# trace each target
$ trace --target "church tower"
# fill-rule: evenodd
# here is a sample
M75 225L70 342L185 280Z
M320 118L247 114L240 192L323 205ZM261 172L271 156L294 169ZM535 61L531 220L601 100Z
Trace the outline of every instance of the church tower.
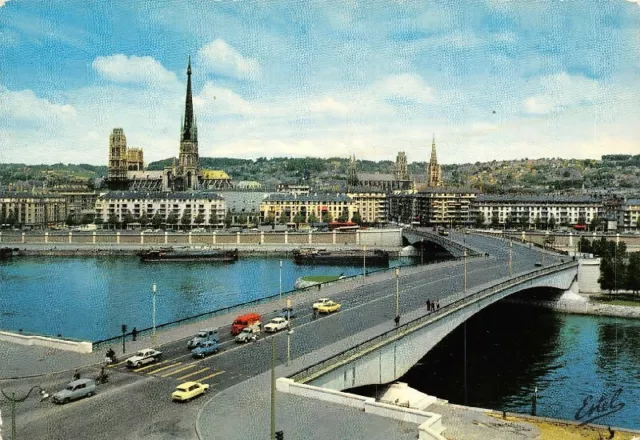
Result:
M196 190L198 187L198 172L199 160L197 130L197 125L193 109L190 56L189 58L187 72L187 85L184 118L181 129L180 147L178 165L174 182L174 190L180 191L187 190Z
M399 151L396 159L395 172L395 181L407 181L411 179L409 173L408 168L408 164L406 155L404 151Z
M347 183L348 187L353 187L358 185L358 182L356 166L356 160L355 155L352 155L349 160L347 178Z
M110 189L115 190L122 190L127 189L127 144L126 137L122 128L114 128L110 136L109 144L108 178L107 183Z
M427 167L427 183L428 187L437 187L442 186L441 168L437 161L436 149L435 140L435 135L432 142L432 147L430 160Z

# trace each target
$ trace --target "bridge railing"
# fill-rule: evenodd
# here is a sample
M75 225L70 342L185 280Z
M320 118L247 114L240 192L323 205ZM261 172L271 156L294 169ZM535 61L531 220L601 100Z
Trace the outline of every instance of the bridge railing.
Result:
M325 370L330 366L354 357L358 358L366 354L372 348L398 338L402 332L417 327L430 320L466 303L474 302L478 298L488 294L494 293L525 281L534 279L540 276L565 270L570 267L577 266L578 261L570 261L564 263L532 271L526 274L518 276L483 289L447 304L442 307L385 332L369 340L363 342L303 369L288 377L303 383L312 379L316 374Z
M411 228L407 228L407 234L413 234L420 237L427 238L431 241L436 243L444 247L451 247L456 249L462 253L466 250L468 256L472 256L481 255L481 253L474 250L464 245L459 243L452 240L446 239L434 233L426 231L421 231Z

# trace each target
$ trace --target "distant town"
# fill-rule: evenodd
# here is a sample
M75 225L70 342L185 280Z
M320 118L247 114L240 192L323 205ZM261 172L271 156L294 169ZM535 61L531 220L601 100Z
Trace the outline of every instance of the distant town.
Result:
M355 158L260 158L253 160L199 157L197 124L193 108L191 84L191 63L187 68L187 86L178 157L145 164L143 149L129 147L124 128L113 128L105 154L106 166L60 164L31 166L20 164L0 164L0 225L5 229L92 228L152 228L159 229L246 228L278 224L297 229L301 226L339 224L345 227L378 227L391 222L428 226L451 227L463 226L555 230L559 229L637 231L640 214L640 155L605 155L600 160L550 159L533 159L454 165L439 165L435 135L432 140L428 161L410 162L406 152L399 150L394 160L376 162ZM427 148L417 154L426 158Z

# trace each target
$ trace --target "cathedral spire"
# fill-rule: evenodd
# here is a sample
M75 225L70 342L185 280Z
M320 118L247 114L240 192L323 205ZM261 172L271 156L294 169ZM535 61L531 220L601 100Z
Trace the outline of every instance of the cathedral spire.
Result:
M191 76L191 72L190 55L188 60L187 77L187 86L185 106L184 122L182 130L182 140L189 140L197 142L197 134L192 130L195 128L193 108L192 93Z

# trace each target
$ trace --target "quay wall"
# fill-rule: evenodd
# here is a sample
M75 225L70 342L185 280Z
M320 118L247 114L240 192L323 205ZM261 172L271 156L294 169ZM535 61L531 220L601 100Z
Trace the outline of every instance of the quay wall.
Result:
M9 332L5 331L0 331L0 341L13 343L21 345L34 346L39 346L81 353L92 353L92 342L84 341L77 341L50 337L38 335L33 335Z
M588 301L556 301L534 300L514 298L504 298L505 302L545 308L560 312L572 314L592 315L627 318L632 319L640 319L640 307L614 305Z
M226 231L198 232L183 232L169 231L153 233L137 231L72 231L66 232L56 231L52 232L32 231L25 232L15 231L0 231L0 246L8 246L26 244L65 245L73 244L80 245L137 245L149 247L153 246L176 245L228 246L239 245L261 245L265 244L278 245L318 246L332 245L377 246L397 247L402 246L402 229L368 229L345 232L297 232L293 231L275 232L268 231L236 233Z

